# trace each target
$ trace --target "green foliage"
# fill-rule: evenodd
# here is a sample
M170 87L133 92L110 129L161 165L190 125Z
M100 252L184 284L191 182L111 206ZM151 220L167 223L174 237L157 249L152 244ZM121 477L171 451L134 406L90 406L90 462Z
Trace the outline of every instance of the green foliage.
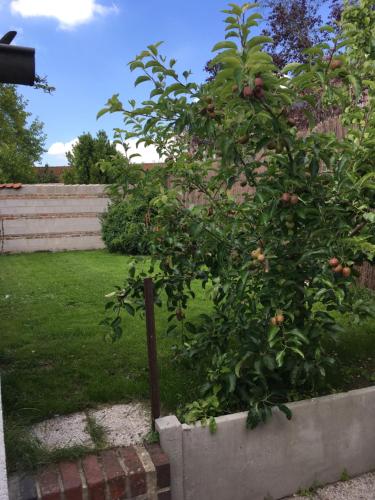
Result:
M110 142L105 131L101 130L97 134L95 138L89 133L85 133L78 137L78 142L73 146L72 151L66 154L69 164L72 168L68 171L64 172L63 176L65 184L106 184L114 181L107 173L102 171L100 165L100 161L114 159L122 155L116 149L116 145Z
M42 252L14 255L0 255L0 309L1 325L0 348L1 384L5 422L7 465L10 470L34 467L48 463L49 457L38 456L37 443L24 433L31 424L59 415L68 414L99 406L132 401L146 401L149 396L145 327L144 318L132 317L127 323L132 332L131 347L126 346L125 338L115 345L103 341L104 329L98 326L101 319L103 296L118 281L119 269L126 270L133 259L104 251ZM197 396L198 381L194 370L173 362L173 339L159 334L166 328L168 312L158 314L158 360L163 369L160 375L161 401L164 411L174 412L176 408ZM191 313L196 314L207 307L203 292L197 287L197 301ZM143 258L139 261L147 267L148 261Z
M341 474L340 479L340 481L345 482L349 480L350 480L350 476L347 470L348 469L344 469Z
M39 171L37 173L37 182L40 183L58 183L59 181L58 177L56 175L50 167L49 167L47 163L44 167L39 167Z
M220 401L215 395L199 400L187 405L185 411L181 416L187 424L192 424L199 420L203 426L209 425L210 432L215 433L217 429L217 425L215 419L213 415L216 415L221 408Z
M77 179L76 170L74 169L70 168L64 170L62 176L64 184L68 185L71 184L75 184L79 181Z
M112 326L114 340L121 336L121 310L132 314L143 308L143 278L150 273L154 278L157 305L165 304L170 312L168 334L180 332L179 354L203 372L202 399L188 407L185 418L205 418L236 409L249 409L248 426L253 427L269 418L275 405L290 419L290 411L284 403L302 394L317 394L326 384L326 374L336 362L327 349L327 340L333 341L340 330L337 315L354 313L358 319L370 314L366 303L354 300L352 290L358 264L372 257L371 249L375 242L375 224L371 215L374 208L375 87L372 83L375 69L373 10L369 0L361 0L358 5L347 5L340 31L328 31L327 41L305 50L306 62L290 65L280 73L263 47L268 40L258 36L250 38L250 30L258 25L259 14L251 11L257 4L231 5L225 10L226 36L214 48L218 53L212 61L219 69L214 81L201 85L191 81L189 70L177 75L173 61L159 54L157 46L150 46L130 63L130 70L142 71L135 83L151 85L150 97L138 106L131 99L128 110L115 95L101 112L121 112L124 120L123 140L137 137L139 143L154 144L159 154L166 156L169 190L160 189L149 205L156 210L157 237L150 235L152 263L149 271L132 267L123 288L113 293L115 298L107 306L115 315L105 321ZM311 109L316 106L340 111L348 134L340 140L332 133L317 133ZM185 311L194 295L193 284L197 279L212 301L213 312L185 322ZM309 117L310 131L302 136L288 118L291 109L303 109ZM231 194L231 190L238 182L251 188L238 202ZM205 204L185 204L185 195L195 191L204 197ZM366 44L363 29L373 42Z
M148 246L148 231L144 219L147 209L147 203L139 203L135 206L132 202L132 199L128 199L115 203L111 204L106 212L102 215L102 237L105 244L109 251L114 252L119 252L125 254L137 254L144 255L149 253Z
M151 444L155 444L160 442L160 437L158 432L156 431L151 430L146 436L145 439L146 443Z
M89 433L96 450L103 449L107 446L107 444L105 428L100 424L94 418L88 414L86 417L87 424L86 427L87 432Z
M150 235L157 232L158 228L155 224L156 209L150 203L161 189L166 187L166 176L162 167L156 165L150 170L145 170L139 165L130 164L126 158L121 158L116 161L105 161L101 163L102 170L109 173L115 181L108 189L111 199L111 204L101 218L102 224L102 236L108 250L112 252L120 252L126 254L139 254L144 255L150 253Z
M297 492L297 495L304 497L310 498L314 498L314 495L316 495L318 489L322 487L322 485L316 481L314 481L314 483L308 488L299 489Z
M22 437L24 427L58 414L69 414L99 405L145 400L149 397L145 327L144 316L126 316L126 335L116 343L103 342L104 329L97 326L102 317L103 294L118 282L119 273L134 268L134 260L147 271L150 259L125 257L102 251L52 252L42 252L0 256L0 315L1 319L0 352L1 379L7 450L7 464L13 468L17 461L37 465L38 461ZM157 309L158 358L160 366L160 387L162 408L172 413L194 399L201 399L198 388L201 380L205 380L205 368L195 363L176 362L174 346L179 329L198 320L200 314L210 312L210 284L204 290L198 280L191 286L196 298L190 301L185 320L178 323L179 327L167 335L169 313L165 301L163 309ZM353 325L353 315L348 313L346 317L336 315L346 329L339 337L339 345L331 345L330 338L326 335L325 346L338 363L327 372L329 388L323 388L319 395L332 391L339 392L366 387L375 383L375 320ZM375 294L363 289L355 289L353 300L363 300L367 305L374 304ZM215 412L227 412L233 410L228 404ZM301 398L301 393L295 392L292 399ZM199 407L194 418L200 418ZM304 393L303 397L310 397L312 393Z
M0 84L0 182L14 182L31 183L36 181L36 176L34 170L34 163L39 161L44 150L45 136L43 132L43 125L38 119L34 119L29 125L28 121L31 114L26 110L27 102L18 94L15 86Z
M33 437L28 429L17 421L13 420L5 420L5 445L7 452L7 468L9 473L20 471L35 471L39 468L50 464L68 460L76 460L88 454L97 452L101 448L79 445L52 450L49 450L44 446L34 437Z

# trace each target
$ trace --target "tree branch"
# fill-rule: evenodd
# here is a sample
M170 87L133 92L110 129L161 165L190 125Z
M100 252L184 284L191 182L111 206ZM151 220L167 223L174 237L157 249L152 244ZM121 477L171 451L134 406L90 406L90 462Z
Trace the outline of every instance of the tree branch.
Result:
M349 233L349 237L355 236L357 234L366 226L367 223L368 222L364 221L360 223Z

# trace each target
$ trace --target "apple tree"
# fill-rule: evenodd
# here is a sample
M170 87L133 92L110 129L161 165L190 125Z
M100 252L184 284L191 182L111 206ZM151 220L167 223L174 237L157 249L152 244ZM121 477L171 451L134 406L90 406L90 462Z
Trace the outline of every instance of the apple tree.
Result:
M280 71L263 48L271 40L264 36L250 36L262 16L256 11L257 4L230 5L225 11L225 38L214 46L214 63L220 68L214 80L203 84L194 82L189 71L177 74L174 59L168 60L160 52L160 43L149 46L130 63L130 70L140 72L134 84L150 85L150 97L139 105L131 100L126 108L115 94L100 113L121 112L124 121L123 134L146 144L153 144L165 158L169 179L169 189L162 188L150 203L156 209L149 230L152 264L149 273L154 277L157 305L164 304L170 312L168 332L175 335L179 354L193 362L202 375L202 397L186 408L185 419L189 421L240 409L249 411L248 424L252 428L270 415L275 404L290 418L290 412L284 403L307 394L316 394L325 382L326 370L336 362L329 354L328 347L339 331L336 313L350 313L354 322L369 313L368 306L353 293L357 264L374 259L375 239L374 195L375 85L375 14L371 0L361 0L358 4L347 4L343 13L341 31L326 25L327 40L306 50L305 62L289 64ZM122 334L121 317L123 312L132 314L143 308L143 279L146 273L132 264L123 287L114 293L106 308L115 314L107 318L115 339ZM313 109L317 106L339 108L348 135L340 140L332 133L316 132ZM197 283L204 288L212 304L210 311L197 317L186 319ZM308 135L301 135L290 117L290 110L302 109L310 123ZM204 196L204 204L190 204L185 201L193 191ZM231 189L240 183L246 190L239 200L233 197Z

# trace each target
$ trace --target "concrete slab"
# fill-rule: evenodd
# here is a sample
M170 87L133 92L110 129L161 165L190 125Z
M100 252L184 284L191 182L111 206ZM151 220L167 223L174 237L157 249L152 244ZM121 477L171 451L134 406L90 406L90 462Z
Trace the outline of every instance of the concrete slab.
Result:
M58 417L36 424L31 428L31 432L47 449L51 450L75 446L95 446L86 428L87 424L87 419L85 413L77 413L71 415Z
M132 403L130 404L122 404L91 411L89 413L90 417L94 418L98 424L103 427L106 433L107 442L109 446L127 446L133 444L137 444L141 443L150 430L151 426L150 411L141 403Z

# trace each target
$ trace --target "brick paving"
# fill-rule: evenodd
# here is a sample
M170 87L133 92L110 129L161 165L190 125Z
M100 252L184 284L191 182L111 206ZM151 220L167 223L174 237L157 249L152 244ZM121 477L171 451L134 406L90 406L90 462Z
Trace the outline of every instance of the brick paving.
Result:
M120 499L139 500L151 499L164 500L171 500L170 483L170 467L168 458L157 443L149 446L131 446L106 450L94 455L88 455L80 460L51 465L37 472L34 476L16 475L12 476L9 481L9 500L116 500Z

